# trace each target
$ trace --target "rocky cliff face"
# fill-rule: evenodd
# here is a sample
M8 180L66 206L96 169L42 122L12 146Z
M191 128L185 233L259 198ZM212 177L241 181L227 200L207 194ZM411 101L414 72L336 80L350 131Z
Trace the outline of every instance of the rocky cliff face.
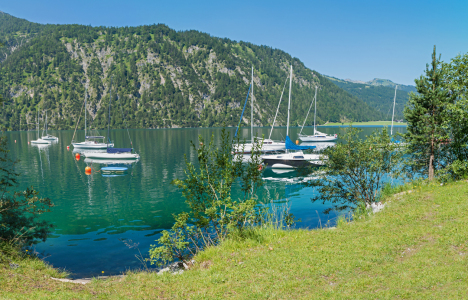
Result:
M53 128L61 129L73 128L82 112L84 98L89 99L86 109L91 117L91 127L104 128L107 123L107 111L112 81L112 120L114 128L122 127L124 117L133 128L236 126L251 82L251 68L254 67L254 125L263 126L271 124L291 63L294 69L293 88L292 124L302 123L317 85L319 89L320 104L318 114L320 121L336 121L344 116L355 121L379 119L379 114L363 102L337 87L318 73L305 67L302 62L282 51L263 46L217 38L195 31L177 32L163 25L117 28L94 27L77 25L28 25L26 20L0 16L0 25L15 22L21 25L9 26L10 32L3 30L3 36L19 36L24 33L28 38L5 56L1 66L2 94L6 100L6 106L3 112L3 125L16 130L20 123L34 123L38 110L41 116L46 108ZM284 101L277 122L280 126L285 124L287 101ZM250 124L250 104L243 121Z

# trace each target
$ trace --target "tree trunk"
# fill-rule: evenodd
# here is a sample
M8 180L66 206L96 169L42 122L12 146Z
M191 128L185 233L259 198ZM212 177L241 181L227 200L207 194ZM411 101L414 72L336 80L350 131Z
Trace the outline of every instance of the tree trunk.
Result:
M429 164L428 177L429 181L432 181L434 177L434 165L433 167L434 156L435 155L431 154Z

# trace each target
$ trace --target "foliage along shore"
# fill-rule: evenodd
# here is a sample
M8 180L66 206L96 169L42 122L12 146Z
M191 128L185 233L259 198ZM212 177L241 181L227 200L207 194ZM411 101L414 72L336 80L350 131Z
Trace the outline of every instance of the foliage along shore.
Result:
M340 298L366 299L373 298L411 298L428 299L441 298L458 299L467 297L468 274L468 228L467 203L468 187L465 180L441 186L435 183L419 182L409 184L384 197L385 208L377 214L359 218L351 222L342 218L335 229L299 230L279 230L271 228L256 229L247 239L228 239L220 246L208 248L195 257L196 263L190 270L178 275L149 273L144 271L130 272L123 278L104 280L95 280L86 285L58 282L49 278L61 276L58 272L37 259L26 257L13 259L20 267L14 270L6 264L0 266L0 285L2 297L19 299L82 298L169 298L190 299L207 298L264 299L279 298L283 299Z

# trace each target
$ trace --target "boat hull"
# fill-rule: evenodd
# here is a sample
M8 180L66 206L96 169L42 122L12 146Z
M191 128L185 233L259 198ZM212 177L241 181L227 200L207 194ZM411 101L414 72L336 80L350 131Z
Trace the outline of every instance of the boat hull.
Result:
M83 142L79 143L74 143L72 144L74 148L81 149L104 149L111 148L115 145L113 143L109 144L102 143L86 142Z
M39 140L34 140L29 143L33 144L49 144L52 142L42 139L37 139Z
M262 157L263 163L268 167L279 169L289 169L302 168L314 166L323 166L324 162L321 160L319 155L312 154L292 153L280 155L270 155ZM300 156L303 158L293 158L296 156Z
M304 142L333 142L337 140L338 138L339 137L329 136L324 137L318 136L299 136L299 139Z
M86 158L96 159L115 160L134 160L139 159L139 155L138 154L130 153L111 153L87 152L89 153L83 153Z

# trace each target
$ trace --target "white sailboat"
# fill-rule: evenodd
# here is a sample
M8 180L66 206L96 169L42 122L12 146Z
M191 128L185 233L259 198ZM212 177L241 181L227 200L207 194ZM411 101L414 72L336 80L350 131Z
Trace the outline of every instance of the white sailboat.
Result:
M251 86L252 90L251 99L251 143L236 144L232 146L235 153L251 154L253 149L255 145L261 143L261 147L259 150L261 153L283 151L285 148L285 143L281 141L279 142L271 139L271 131L269 139L264 139L261 137L255 137L253 134L253 112L254 108L253 103L254 88L253 73L253 65L252 67L252 73ZM242 115L241 118L242 121ZM237 130L236 133L237 136Z
M316 114L317 92L317 85L315 88L315 96L313 102L312 102L301 129L300 133L298 135L299 139L304 142L333 142L337 140L338 138L337 134L332 135L328 135L317 130L316 127ZM314 116L314 134L312 135L305 135L301 133L303 129L309 113L312 106L312 103L315 103Z
M58 137L56 137L52 135L48 134L48 130L47 117L47 109L45 110L46 112L46 117L44 126L45 128L45 135L43 136L42 137L43 140L52 141L58 141Z
M272 168L286 169L297 168L301 168L311 166L320 166L325 165L321 158L319 154L304 154L301 150L314 149L316 146L299 146L294 144L289 137L289 127L290 111L291 99L292 77L292 66L291 64L290 75L289 102L288 103L287 129L285 145L286 149L286 153L282 154L278 154L266 155L262 156L262 160L264 164ZM297 150L291 153L289 150Z
M39 138L39 111L38 109L37 116L37 140L32 140L30 143L35 145L40 144L51 144L51 142L50 140L46 140L41 138Z
M117 160L137 160L140 156L136 153L132 153L133 148L114 148L110 147L111 143L107 143L107 150L105 153L95 152L85 152L84 154L86 158L95 159ZM110 90L109 109L108 128L108 132L107 136L109 142L110 138L110 111L112 95L112 80L111 78Z
M399 140L394 139L393 136L393 130L394 118L394 114L396 102L396 97L397 89L398 85L395 86L395 91L393 107L392 117L391 132L390 134L391 138L391 143L398 144L399 146L403 146L407 143L405 143Z
M107 149L108 147L112 147L115 145L112 143L104 143L105 137L103 136L88 136L87 133L87 111L86 107L87 103L87 91L85 94L85 141L83 142L72 142L73 147L77 149Z

